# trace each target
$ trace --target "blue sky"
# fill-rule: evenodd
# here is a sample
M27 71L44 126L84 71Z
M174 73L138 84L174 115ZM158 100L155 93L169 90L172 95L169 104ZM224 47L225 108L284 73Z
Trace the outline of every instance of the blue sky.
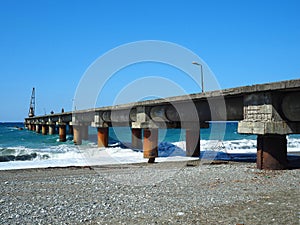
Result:
M231 87L299 78L300 72L300 0L282 0L239 0L213 1L189 0L184 1L174 0L128 1L80 0L54 0L32 1L0 0L0 105L0 121L21 121L27 116L32 86L36 88L36 98L37 114L49 113L53 109L56 113L63 107L67 111L72 110L72 100L80 79L91 63L106 52L120 45L136 41L147 40L160 40L176 43L189 49L200 56L215 74L221 88L227 88ZM169 68L152 67L148 65L124 70L121 74L124 78L127 72L139 74L140 70L150 69L147 75L163 73L168 77L172 77L180 82L180 72ZM108 96L116 94L116 89L121 88L118 82L121 78L110 83L106 90ZM197 88L187 79L184 84L188 93L197 92ZM110 104L110 100L102 104Z

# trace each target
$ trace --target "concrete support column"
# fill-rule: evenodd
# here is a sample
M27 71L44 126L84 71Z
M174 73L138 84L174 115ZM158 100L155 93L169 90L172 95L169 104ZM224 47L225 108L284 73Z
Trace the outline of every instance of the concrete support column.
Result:
M191 157L199 157L200 155L200 129L186 129L186 156Z
M55 125L49 125L49 135L51 135L55 134Z
M36 133L40 133L41 128L39 124L36 124L35 129Z
M42 124L42 134L45 135L47 134L47 125L46 124Z
M142 129L133 128L131 129L132 135L132 148L135 149L143 149L142 136Z
M75 145L80 145L82 144L82 140L80 126L73 126L73 140Z
M73 126L72 125L68 125L68 134L73 135Z
M84 140L88 140L88 136L89 138L88 133L88 126L84 125L80 127L81 131L82 139Z
M148 129L144 129L144 135L143 146L144 158L149 158L149 163L154 163L156 157L158 157L158 129L156 128L150 129L146 128Z
M97 128L98 142L98 147L107 147L108 145L109 129L108 127L99 127Z
M287 142L286 135L271 134L268 134L264 135L258 135L257 140L257 168L260 169L268 169L275 170L286 169L287 167Z
M61 142L65 142L66 140L66 125L65 124L63 125L59 125L59 141Z

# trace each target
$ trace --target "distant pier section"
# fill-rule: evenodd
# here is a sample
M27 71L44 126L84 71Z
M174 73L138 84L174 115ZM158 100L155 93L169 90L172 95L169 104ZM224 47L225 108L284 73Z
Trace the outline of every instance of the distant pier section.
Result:
M238 121L238 132L242 134L257 134L257 168L262 169L285 169L289 167L287 159L287 134L300 134L300 79L279 82L240 87L208 92L138 102L114 106L37 116L25 118L25 125L27 129L46 135L54 134L58 128L60 141L66 141L67 131L73 134L74 143L80 145L84 139L88 139L88 126L97 127L98 135L98 147L108 147L109 127L126 126L131 128L132 134L132 148L143 149L144 157L149 158L149 162L153 162L158 155L157 149L159 128L176 129L186 129L186 156L200 157L200 130L209 127L209 121Z

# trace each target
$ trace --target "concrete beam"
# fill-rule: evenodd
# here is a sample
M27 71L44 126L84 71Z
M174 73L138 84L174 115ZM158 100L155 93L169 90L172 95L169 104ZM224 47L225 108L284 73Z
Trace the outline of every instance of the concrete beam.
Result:
M300 122L300 92L295 92L293 93L289 93L285 95L282 101L282 103L281 108L284 115L288 121L296 122Z

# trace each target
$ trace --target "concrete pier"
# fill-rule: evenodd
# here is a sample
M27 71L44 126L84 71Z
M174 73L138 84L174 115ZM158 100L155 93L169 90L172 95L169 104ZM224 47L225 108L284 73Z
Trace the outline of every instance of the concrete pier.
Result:
M55 126L53 123L52 125L48 125L49 131L49 135L54 135L55 133Z
M48 131L47 127L48 128L46 124L42 124L42 133L43 135L47 135L47 129Z
M143 145L143 150L144 158L148 158L150 163L152 162L152 164L157 156L158 158L158 129L153 128L151 129L147 129L147 128L143 130L144 134Z
M98 143L98 147L107 147L108 145L109 134L109 130L108 127L98 127L97 130Z
M81 145L82 143L82 139L80 126L77 126L73 125L73 141L75 145Z
M132 128L131 130L132 144L132 148L135 149L143 149L142 133L142 129Z
M41 129L41 126L38 124L35 125L36 133L40 133Z
M289 168L286 151L286 135L293 134L300 134L300 79L279 82L240 87L208 92L130 103L121 105L82 110L74 112L68 112L25 118L25 124L28 129L36 131L36 124L56 123L58 127L61 123L74 125L74 144L81 144L82 140L88 139L88 125L98 128L98 147L106 147L108 142L108 127L131 127L132 148L143 148L145 158L150 158L149 162L154 162L155 157L157 157L158 129L169 129L173 128L186 129L186 156L200 157L200 128L211 121L238 121L238 133L257 135L257 167L261 169L280 169ZM145 135L142 139L142 129ZM63 133L60 127L60 134Z
M195 129L191 128L193 129L186 129L186 156L191 157L199 157L200 155L200 129Z
M68 134L73 135L73 126L69 124L68 127Z
M88 126L87 125L83 125L82 127L81 125L81 131L82 139L84 140L88 140L89 138L88 130Z
M287 161L287 140L285 135L258 135L257 140L257 168L260 169L271 169L275 170L286 169L288 164Z
M61 142L65 142L66 140L66 124L60 124L59 127L59 141Z

